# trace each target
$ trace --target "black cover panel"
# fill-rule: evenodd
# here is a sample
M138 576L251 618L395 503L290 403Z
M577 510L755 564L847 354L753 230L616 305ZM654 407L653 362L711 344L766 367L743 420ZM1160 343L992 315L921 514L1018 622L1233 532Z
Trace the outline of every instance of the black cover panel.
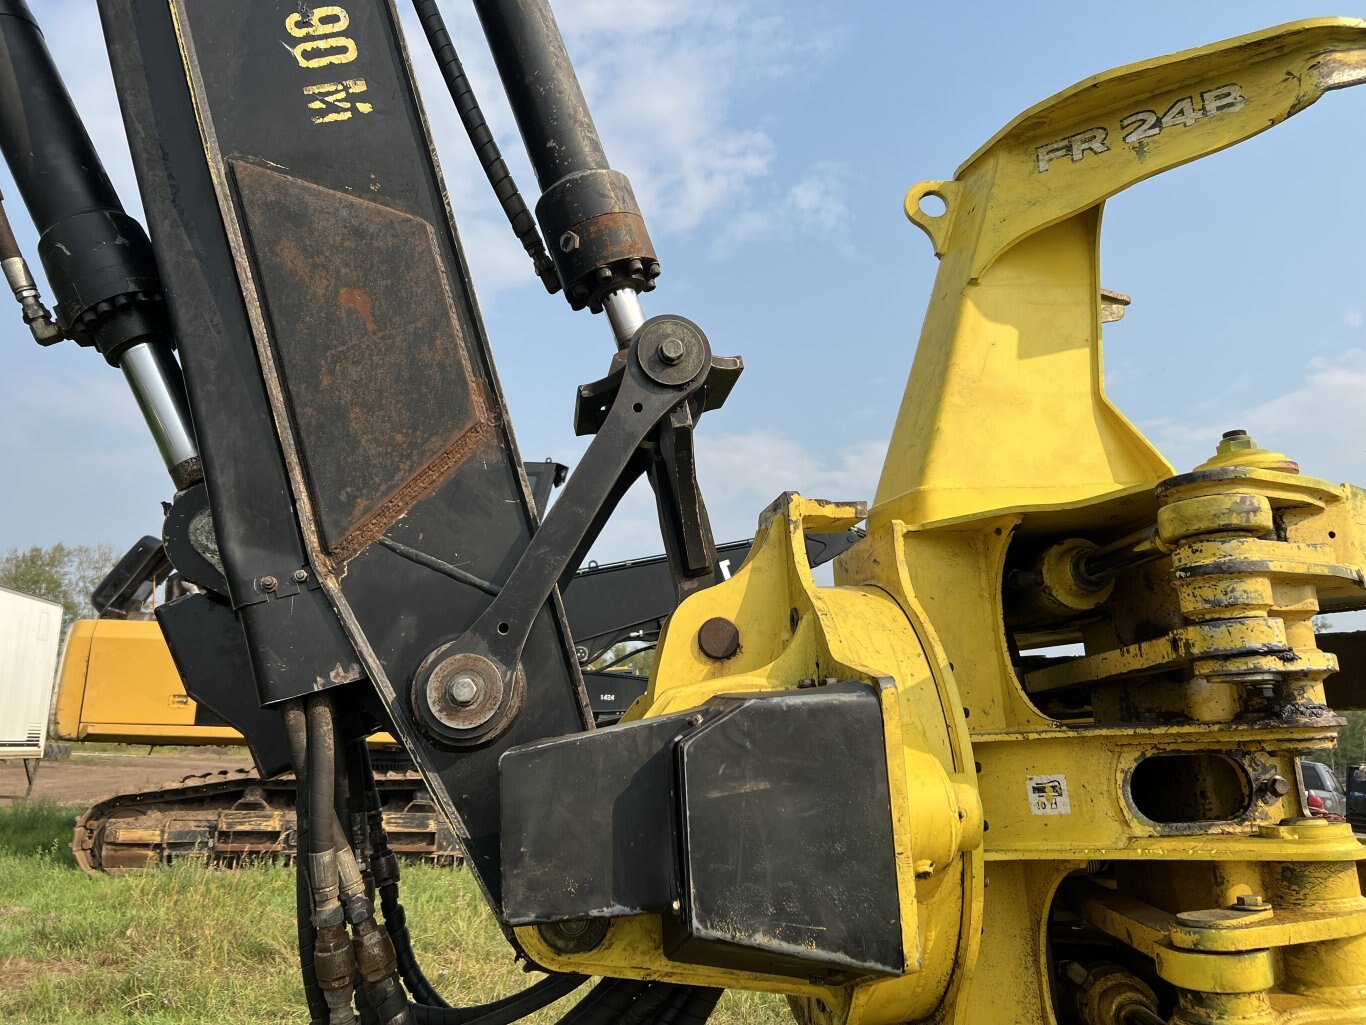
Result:
M665 953L676 960L749 970L813 975L812 961L831 969L894 975L904 970L896 869L881 713L876 693L862 683L745 701L682 738L678 746L683 921L665 920Z
M579 737L530 745L508 752L502 759L505 882L504 920L516 925L594 917L604 918L667 910L677 895L672 799L672 743L690 725L691 713L601 729Z
M662 912L666 954L677 961L806 977L901 973L905 966L881 711L876 694L864 683L847 683L758 697L713 699L699 710L513 749L502 759L506 920L517 925Z

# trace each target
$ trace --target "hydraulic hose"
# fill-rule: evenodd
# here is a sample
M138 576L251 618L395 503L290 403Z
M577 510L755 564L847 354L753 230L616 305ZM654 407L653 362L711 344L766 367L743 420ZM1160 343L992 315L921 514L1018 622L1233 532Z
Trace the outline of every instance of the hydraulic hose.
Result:
M328 1019L327 1003L318 984L313 961L316 933L312 920L312 893L306 866L307 854L310 849L307 748L307 730L305 713L298 699L284 703L283 714L296 786L296 907L300 968L311 1024L319 1025Z
M393 946L400 977L417 1004L427 1008L444 1009L450 1006L428 981L417 960L413 949L405 911L399 899L400 870L397 858L388 845L388 837L383 828L382 800L375 780L368 747L362 744L357 754L366 797L370 839L372 848L369 860L369 868L379 895L384 924Z
M309 801L308 820L312 844L309 858L318 860L318 865L309 864L316 895L320 889L330 889L334 900L338 883L335 859L335 772L336 758L335 731L331 702L327 695L321 694L309 699L306 717L308 745Z
M412 1008L414 1022L418 1025L509 1025L563 997L585 982L587 977L580 975L552 974L516 994L486 1004L459 1008L438 1008L415 1004Z
M604 979L560 1021L559 1025L615 1025L620 1022L629 1022L633 1025L701 1025L713 1012L722 990L658 982L650 983L619 979Z
M674 996L673 987L667 984L653 983L616 1019L622 1025L649 1025L656 1020L655 1016L670 1000Z
M603 979L559 1021L558 1025L606 1025L617 1022L621 1014L651 985L637 980L615 979Z
M414 0L414 6L455 107L477 156L512 228L533 262L534 271L551 294L560 290L560 280L539 233L536 222L530 213L487 125L435 0Z
M340 898L340 885L336 849L338 827L335 805L336 744L331 697L324 693L308 697L305 711L307 727L307 817L309 836L308 869L313 897L313 923L316 933L314 948L314 970L327 1005L329 1025L352 1025L357 1020L352 1004L357 966Z
M723 993L720 988L698 987L680 987L685 991L676 995L668 1012L657 1020L658 1025L701 1025L710 1017Z

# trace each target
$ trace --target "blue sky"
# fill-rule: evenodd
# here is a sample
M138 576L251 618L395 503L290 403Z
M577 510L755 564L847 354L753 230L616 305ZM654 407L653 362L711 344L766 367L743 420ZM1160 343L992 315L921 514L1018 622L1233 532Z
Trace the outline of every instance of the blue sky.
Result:
M646 311L679 313L700 323L718 352L743 354L748 369L726 407L704 419L699 436L700 474L720 539L751 534L757 513L786 488L832 499L870 499L912 357L936 265L927 240L901 214L903 193L919 180L950 177L960 162L1019 111L1094 72L1302 17L1366 14L1366 5L1147 3L1140 8L1078 3L820 3L809 0L635 0L561 0L555 7L613 164L632 177L665 271ZM1366 88L1335 93L1271 133L1139 186L1107 205L1102 257L1105 284L1135 297L1126 320L1106 331L1110 396L1181 469L1206 458L1223 429L1247 427L1263 445L1288 452L1315 476L1366 483L1366 265L1363 261ZM0 547L106 541L121 547L160 528L160 508L171 487L119 374L70 342L46 351L29 342L16 308L0 304ZM409 31L455 210L523 455L573 462L584 448L570 428L575 384L599 377L613 349L605 323L544 294L496 207L412 25ZM140 211L91 0L33 0L73 94L130 210ZM524 189L534 185L472 16L461 1L445 0L447 16L495 131ZM649 496L634 493L596 549L599 559L644 554L659 548ZM0 172L11 215L31 256L34 237L7 174Z

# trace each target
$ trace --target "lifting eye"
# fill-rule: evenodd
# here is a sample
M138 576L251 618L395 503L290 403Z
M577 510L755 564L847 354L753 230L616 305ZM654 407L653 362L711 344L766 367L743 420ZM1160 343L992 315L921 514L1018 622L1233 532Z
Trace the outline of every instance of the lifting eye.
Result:
M947 204L943 196L936 192L926 192L918 201L919 210L927 217L935 218L943 216L947 210Z

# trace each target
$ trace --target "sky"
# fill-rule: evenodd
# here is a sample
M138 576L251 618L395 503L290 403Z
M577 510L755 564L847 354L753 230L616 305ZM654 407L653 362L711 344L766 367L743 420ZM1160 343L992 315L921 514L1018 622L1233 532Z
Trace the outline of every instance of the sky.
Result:
M1332 14L1366 16L1366 4L1151 2L1138 9L1078 2L933 4L874 0L559 0L554 7L612 164L632 179L664 269L657 291L643 298L648 313L676 312L699 323L718 353L743 355L747 369L725 407L705 417L697 434L699 475L719 541L752 535L758 513L785 489L834 500L872 499L937 266L927 239L902 214L904 192L918 181L943 178L1020 111L1095 72L1300 18ZM1107 388L1111 398L1181 470L1206 459L1223 430L1247 428L1264 447L1286 451L1314 476L1366 483L1366 264L1359 253L1365 236L1366 88L1336 92L1272 132L1138 186L1107 203L1101 248L1104 285L1134 296L1125 321L1106 329ZM42 350L30 340L15 306L0 308L0 548L107 542L122 549L159 526L172 487L119 373L73 342ZM600 377L614 348L605 322L544 293L480 173L415 24L404 18L454 209L523 457L574 463L586 445L571 428L575 385ZM76 101L130 213L141 214L93 0L30 0ZM445 14L488 119L525 193L535 186L475 19L461 0L443 0ZM603 560L650 554L660 548L649 490L627 497L593 554ZM8 210L31 261L36 240L6 172L0 169Z

